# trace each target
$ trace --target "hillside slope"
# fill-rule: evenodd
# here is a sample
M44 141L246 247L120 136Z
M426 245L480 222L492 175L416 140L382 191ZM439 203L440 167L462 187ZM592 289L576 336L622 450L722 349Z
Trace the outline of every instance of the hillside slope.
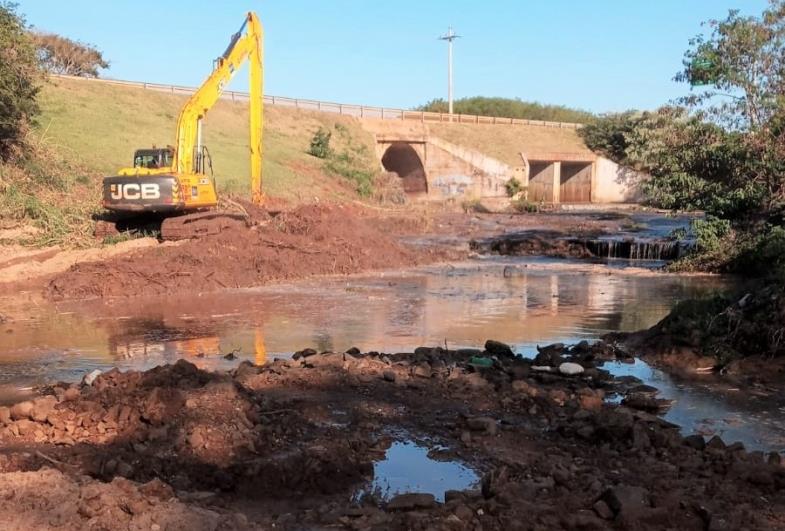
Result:
M176 119L180 108L186 100L185 96L77 79L53 78L43 88L40 98L42 111L38 126L42 141L73 158L98 175L110 175L119 168L130 165L134 149L155 145L162 146L174 143ZM339 124L354 144L367 146L368 159L363 163L379 165L372 158L373 138L353 118L286 108L267 106L265 110L264 161L264 188L267 195L293 200L334 199L354 195L351 187L323 170L324 162L307 153L311 137L320 126L332 130ZM209 113L204 121L204 137L211 154L219 191L247 194L249 190L248 132L247 103L221 100Z

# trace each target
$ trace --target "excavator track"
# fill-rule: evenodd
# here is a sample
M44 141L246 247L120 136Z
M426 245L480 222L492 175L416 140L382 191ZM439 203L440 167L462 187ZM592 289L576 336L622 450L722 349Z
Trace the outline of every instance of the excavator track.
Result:
M203 212L167 218L161 223L161 239L165 241L174 241L190 239L219 234L224 230L251 226L250 221L246 214L220 211L212 212Z

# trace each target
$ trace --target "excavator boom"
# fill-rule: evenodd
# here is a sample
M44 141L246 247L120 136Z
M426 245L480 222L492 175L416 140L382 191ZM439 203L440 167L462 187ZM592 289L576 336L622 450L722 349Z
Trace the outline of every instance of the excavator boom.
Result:
M201 136L201 121L220 97L225 87L246 59L249 64L249 106L251 187L253 203L261 203L263 107L263 91L262 50L263 32L259 18L253 13L249 12L239 31L232 38L226 50L216 61L215 69L183 107L178 118L175 158L173 166L177 172L187 174L204 172Z

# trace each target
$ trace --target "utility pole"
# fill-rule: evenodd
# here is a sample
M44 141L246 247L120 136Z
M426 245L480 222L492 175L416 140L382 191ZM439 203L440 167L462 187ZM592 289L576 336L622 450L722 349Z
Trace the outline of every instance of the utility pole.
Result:
M450 26L447 33L439 38L440 40L444 40L448 42L448 110L450 123L452 122L453 108L453 41L461 36L455 34L452 27Z

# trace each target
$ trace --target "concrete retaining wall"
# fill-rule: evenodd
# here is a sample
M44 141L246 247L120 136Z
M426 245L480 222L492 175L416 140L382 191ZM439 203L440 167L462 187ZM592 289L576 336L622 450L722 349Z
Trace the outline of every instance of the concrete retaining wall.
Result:
M647 179L648 175L621 166L604 157L598 157L596 164L596 173L592 196L592 202L599 203L627 203L640 201L642 197L640 183Z

